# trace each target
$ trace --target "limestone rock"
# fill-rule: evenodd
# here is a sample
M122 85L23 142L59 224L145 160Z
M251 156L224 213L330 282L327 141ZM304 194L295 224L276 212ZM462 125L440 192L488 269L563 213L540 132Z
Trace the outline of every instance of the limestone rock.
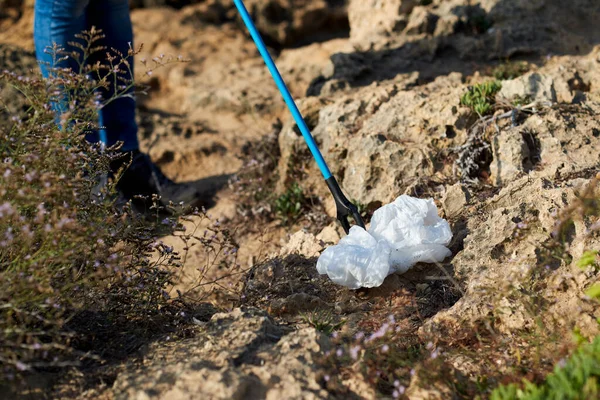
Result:
M434 332L442 332L446 329L459 329L461 324L487 320L493 316L495 329L508 334L517 330L530 328L535 320L524 305L530 300L520 292L531 277L532 268L540 263L539 244L549 241L551 232L555 229L556 213L574 200L575 194L591 182L587 179L576 179L559 182L543 178L524 177L510 183L495 196L486 201L483 206L486 216L482 218L475 213L469 216L467 226L470 233L464 240L464 249L452 260L458 279L464 283L465 294L453 307L436 315L420 329L425 336ZM569 329L570 324L576 324L589 333L597 331L598 327L592 328L583 316L593 314L593 306L576 300L583 289L595 279L557 259L545 266L548 271L554 270L553 281L544 292L545 299L552 305L547 314L540 317L549 324L559 324ZM597 240L587 235L584 222L575 222L571 239L565 245L576 260L585 248L597 248ZM523 235L521 239L515 239L516 234ZM563 289L557 290L562 285Z
M410 16L405 32L408 34L432 34L436 29L436 24L439 17L435 14L431 13L426 7L418 6L420 7L415 7Z
M337 221L332 224L324 228L316 237L318 239L326 243L331 244L337 244L339 241L345 234L340 224Z
M493 155L493 160L490 166L491 175L491 179L494 184L498 186L508 183L515 179L525 172L524 165L524 160L529 157L529 150L523 138L518 129L511 129L506 131L502 131L498 134L494 136L492 143Z
M118 376L113 386L114 399L194 399L198 398L215 399L279 399L283 398L298 399L324 399L329 396L319 383L321 371L315 359L330 348L328 339L310 327L291 332L275 324L264 312L253 309L236 309L229 313L216 314L194 338L171 343L153 345L146 354L142 363L132 365Z
M499 96L509 100L521 99L521 101L535 101L550 104L555 103L557 99L554 83L552 78L535 72L531 72L515 79L502 82L502 87L498 95Z
M464 115L460 110L461 74L452 74L412 90L398 90L396 85L390 84L379 87L368 87L347 95L339 96L327 103L312 98L300 106L307 111L308 118L314 126L313 134L338 181L349 197L368 206L381 206L392 201L412 184L435 173L425 154L432 141L441 140L457 141L464 137L465 131ZM298 150L305 148L304 140L295 133L293 121L287 120L279 137L281 156L279 163L280 169L280 187L285 187L290 160ZM319 173L310 162L306 187L316 187L324 198L330 198L318 177ZM447 132L453 132L449 139Z
M348 8L348 12L350 24L350 38L354 43L368 47L369 44L393 33L397 33L403 30L406 25L407 20L407 16L418 3L416 0L350 0Z
M284 257L288 255L295 254L301 255L307 258L316 257L324 250L324 243L313 235L302 231L298 231L290 237L289 241L281 250L279 254L280 257Z
M443 208L448 218L453 218L461 214L464 210L470 200L470 196L466 188L462 184L458 183L447 188L444 196L442 200Z

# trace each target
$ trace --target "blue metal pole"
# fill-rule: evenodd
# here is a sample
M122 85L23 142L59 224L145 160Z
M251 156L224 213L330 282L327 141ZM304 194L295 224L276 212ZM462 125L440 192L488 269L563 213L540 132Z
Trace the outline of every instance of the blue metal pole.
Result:
M276 66L265 45L260 34L257 29L242 0L233 0L239 11L241 16L251 35L280 92L305 140L325 180L330 179L332 175L308 127Z

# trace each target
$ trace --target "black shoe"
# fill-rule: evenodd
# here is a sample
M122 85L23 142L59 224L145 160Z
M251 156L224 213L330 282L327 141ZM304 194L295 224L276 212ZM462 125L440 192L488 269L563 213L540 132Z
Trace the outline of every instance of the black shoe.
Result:
M151 160L149 156L137 150L126 152L122 156L112 161L110 166L113 174L117 174L122 168L126 168L117 183L117 188L126 199L131 200L138 208L142 207L144 211L148 211L153 204L152 196L160 196L159 205L165 207L172 203L178 206L181 204L190 207L194 206L200 199L200 195L196 189L189 185L175 183L164 175L160 169Z

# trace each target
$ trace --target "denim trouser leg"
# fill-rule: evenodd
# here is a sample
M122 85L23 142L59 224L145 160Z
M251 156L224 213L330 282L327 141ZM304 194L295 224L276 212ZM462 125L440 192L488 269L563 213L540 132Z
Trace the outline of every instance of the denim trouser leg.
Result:
M74 35L84 30L88 30L93 26L102 30L105 37L99 44L106 47L108 52L112 48L116 49L126 56L133 37L128 5L128 0L35 0L35 11L34 36L37 59L42 62L41 68L43 75L47 77L49 73L48 68L44 63L52 64L52 56L46 53L46 49L50 47L55 43L61 47L72 51L67 42L75 41ZM100 132L100 137L109 147L119 141L123 142L122 151L134 150L138 148L137 127L135 120L135 100L131 98L122 98L108 104L99 112L99 124L104 128ZM69 59L60 63L59 67L69 67L76 71L78 67L74 60ZM114 93L115 87L102 93L105 98L110 98ZM120 76L129 81L133 77L128 73ZM133 67L133 59L129 56L128 61ZM107 52L103 51L97 55L103 57ZM104 59L100 59L101 63L106 63Z
M88 9L88 26L93 26L102 30L106 37L100 43L108 49L116 49L127 58L133 73L133 57L128 57L129 45L133 46L133 33L129 10L129 0L91 0ZM100 112L100 125L105 128L107 146L111 146L119 141L123 142L121 150L126 151L138 149L137 126L135 118L135 112L136 104L134 99L130 97L122 97L106 105ZM115 89L112 85L108 93L102 93L109 98L114 94ZM134 78L128 72L120 76L129 81ZM127 93L133 96L133 89Z

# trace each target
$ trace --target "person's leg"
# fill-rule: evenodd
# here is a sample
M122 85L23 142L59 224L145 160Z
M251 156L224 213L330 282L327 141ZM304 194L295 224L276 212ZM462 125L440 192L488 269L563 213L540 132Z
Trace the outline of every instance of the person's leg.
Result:
M35 24L34 28L36 52L44 76L48 78L52 67L70 68L78 73L78 64L71 58L62 61L57 65L53 65L53 56L46 51L55 44L69 51L74 50L67 43L76 40L75 35L94 26L102 30L105 37L100 45L116 49L126 57L133 37L127 0L35 0ZM130 164L118 182L118 188L127 199L132 199L136 195L150 196L155 193L163 197L163 201L184 202L191 205L199 196L191 186L176 184L166 177L162 173L151 161L149 157L138 150L137 127L135 120L135 101L132 96L119 99L110 103L100 111L100 125L105 127L105 135L100 135L103 141L110 146L121 140L124 144L122 150L126 152L126 156L114 161L112 168L114 173L126 163ZM105 52L99 52L95 55L102 64L106 64ZM104 98L110 98L114 92L114 87L103 93ZM65 104L56 105L59 115ZM122 78L131 79L131 74L125 73ZM133 69L133 60L130 56L129 63Z
M105 37L100 44L106 47L106 51L113 53L111 49L116 49L126 57L132 72L134 61L132 56L128 56L128 52L133 43L133 33L129 10L129 0L91 0L87 12L87 23L89 27L94 26L102 31ZM137 135L138 129L135 118L136 103L133 97L133 89L127 93L129 97L122 97L109 103L100 110L100 125L103 129L106 139L106 145L111 146L122 141L121 151L133 151L139 148ZM110 89L102 92L105 99L111 98L118 89L111 85ZM123 68L123 74L118 75L127 81L133 81L133 75ZM123 81L116 84L123 85ZM106 59L100 61L106 63Z
M70 68L77 72L78 70L78 65L73 58L66 59L58 63L58 65L53 65L53 56L50 51L54 44L65 50L72 50L68 43L76 40L74 36L87 28L86 17L86 10L90 0L36 0L35 5L34 28L34 38L36 53L44 77L48 77L51 68L55 67Z
M177 184L167 178L151 160L148 155L140 152L137 135L137 125L135 119L136 103L133 96L133 89L127 93L132 97L123 97L111 102L100 110L101 126L105 127L107 146L111 146L118 142L123 142L121 150L126 152L126 156L114 161L111 166L115 172L128 163L128 167L120 178L117 186L127 199L135 199L136 195L151 197L154 193L160 195L164 203L172 202L177 203L181 201L189 205L197 201L199 195L193 187L183 184ZM120 75L125 81L133 81L133 56L128 56L128 52L133 45L133 31L129 11L129 0L91 0L88 9L88 25L101 29L105 37L100 44L108 49L115 49L126 57L131 69ZM113 96L116 88L112 87L108 91L104 91L103 96L108 99ZM149 201L133 201L140 206L149 206Z
M43 76L48 78L53 68L69 68L76 73L80 72L80 66L72 56L65 59L53 51L55 44L59 50L71 52L78 49L69 45L70 42L79 41L75 36L87 28L87 21L86 10L89 4L89 0L36 0L35 4L34 27L34 41L37 59ZM65 100L54 103L53 107L57 114L56 120L59 124L61 114L67 110L66 96ZM89 141L96 142L100 139L97 133L93 133L86 136Z

